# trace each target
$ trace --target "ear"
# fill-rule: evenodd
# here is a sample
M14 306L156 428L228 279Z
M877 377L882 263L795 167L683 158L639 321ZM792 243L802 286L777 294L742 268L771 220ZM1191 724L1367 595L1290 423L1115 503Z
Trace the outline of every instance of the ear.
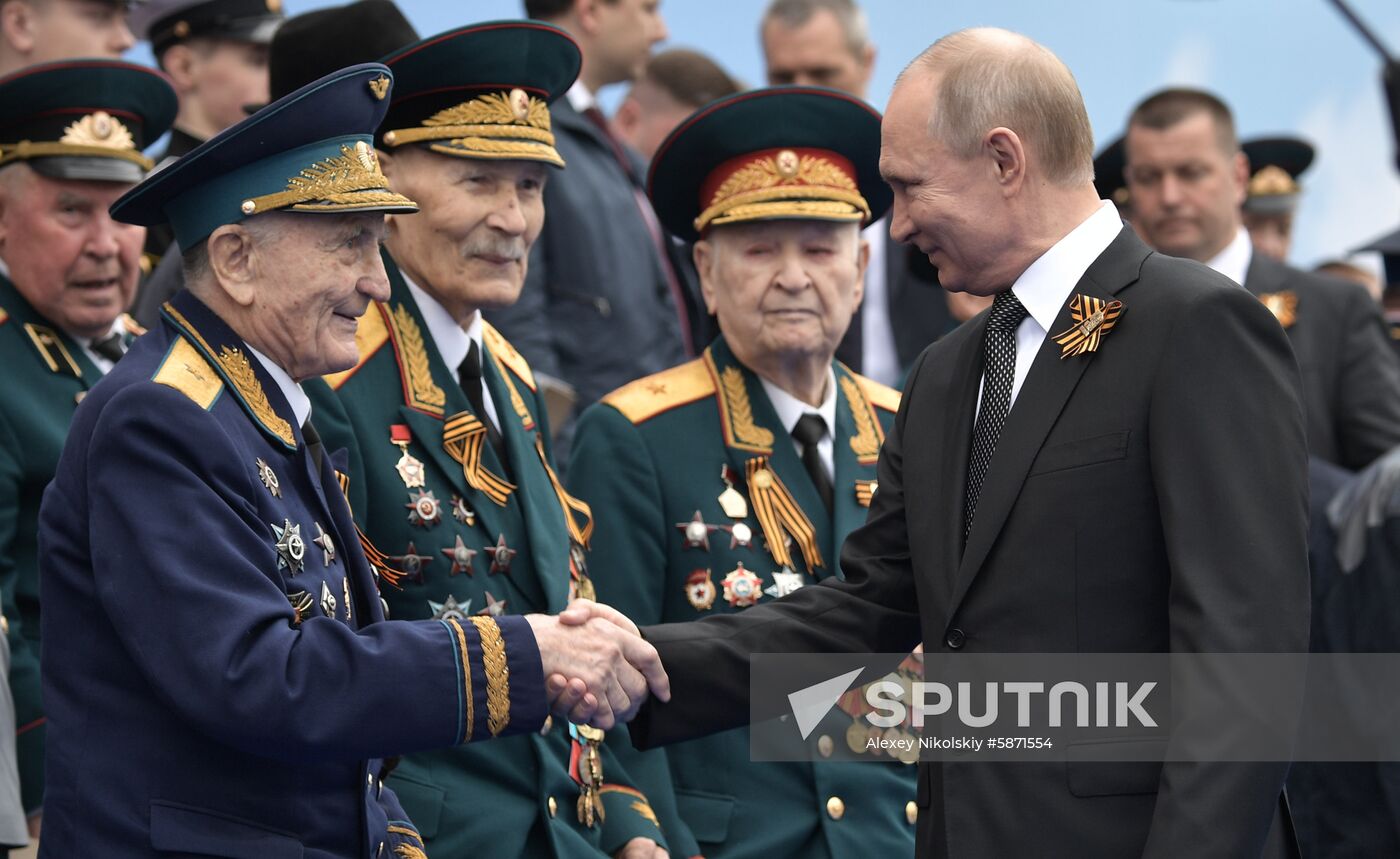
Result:
M257 262L254 236L241 224L232 224L219 227L206 239L210 269L218 288L236 304L245 308L253 303L257 290Z
M712 316L716 314L716 296L714 284L714 268L717 258L716 248L710 241L701 239L693 246L693 259L700 279L701 293L706 306L707 313Z
M1025 150L1018 136L1014 131L1004 127L998 127L988 131L983 140L983 153L989 156L994 176L1000 185L1005 196L1012 196L1018 192L1025 179L1027 166Z
M37 40L36 13L27 0L6 0L0 6L0 33L12 49L19 54L27 56L34 50Z
M1241 151L1234 155L1231 165L1232 181L1235 186L1236 196L1236 204L1242 206L1247 196L1247 191L1251 168L1247 156Z
M640 122L642 110L641 106L630 91L612 116L611 122L620 137L628 137L637 127Z
M601 23L599 14L600 0L578 0L572 9L577 19L579 28L582 33L589 36L595 36L601 27Z
M863 238L863 234L858 232L858 246L857 259L858 273L853 298L853 306L858 307L863 300L864 288L871 250L869 241Z
M161 56L159 62L160 66L172 80L178 93L183 94L192 91L196 85L193 72L196 58L195 53L187 44L179 43L168 48Z

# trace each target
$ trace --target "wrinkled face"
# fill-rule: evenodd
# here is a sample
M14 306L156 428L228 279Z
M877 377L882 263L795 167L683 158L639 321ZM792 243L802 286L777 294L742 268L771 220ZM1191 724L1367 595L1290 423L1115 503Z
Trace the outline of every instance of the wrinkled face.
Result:
M257 272L253 302L249 312L257 338L248 342L286 370L296 381L349 369L358 362L355 336L359 317L367 310L371 301L388 299L388 281L378 249L384 234L384 216L375 212L342 215L274 213L257 217L271 218L258 228L252 252Z
M108 213L109 206L132 186L122 183L50 179L33 172L23 164L4 169L0 183L0 253L20 294L46 319L78 337L104 336L133 299L140 272L139 262L146 229L113 221Z
M394 259L415 283L434 297L460 322L476 310L510 306L518 298L527 270L529 252L540 233L544 220L543 191L551 168L539 162L514 160L492 161L443 155L407 146L381 161L393 189L419 203L420 213L405 217L392 217L387 246Z
M819 221L775 220L716 226L694 249L707 309L717 316L720 328L739 361L758 370L788 360L809 358L830 361L861 300L868 248L860 237L858 224Z
M938 270L939 283L950 291L989 295L1003 290L1016 279L1015 257L1005 252L1015 241L1013 227L992 156L979 153L969 159L958 158L928 132L931 105L935 111L936 75L910 71L893 92L882 126L880 170L893 192L891 238L915 245Z
M874 51L868 48L861 57L852 53L835 14L827 10L818 10L804 24L792 29L777 20L769 20L762 29L762 41L766 64L767 81L771 85L793 85L830 87L864 98L873 67Z
M1203 112L1191 115L1169 128L1158 130L1135 125L1129 128L1126 139L1127 167L1124 174L1130 190L1136 224L1147 243L1162 253L1207 262L1231 242L1240 226L1239 209L1245 197L1247 166L1243 153L1227 154L1219 144L1213 118Z
M596 38L589 61L604 69L607 83L641 78L653 46L667 38L668 33L660 11L660 0L604 0L594 7L597 20Z
M28 61L35 63L82 57L119 57L136 43L128 24L125 4L90 0L49 0L33 5L32 27L25 36L29 45Z
M1244 225L1248 231L1255 251L1268 257L1282 262L1286 260L1291 246L1291 237L1294 217L1292 212L1264 213L1243 212L1242 216Z
M196 100L202 117L212 128L224 129L246 118L245 105L266 103L269 97L268 46L240 42L204 40L193 45L189 73L189 89L181 98Z

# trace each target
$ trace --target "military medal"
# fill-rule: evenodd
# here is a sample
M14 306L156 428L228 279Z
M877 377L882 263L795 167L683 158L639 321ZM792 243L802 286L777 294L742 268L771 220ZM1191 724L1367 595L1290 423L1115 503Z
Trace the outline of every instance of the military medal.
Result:
M441 521L441 505L432 492L420 489L416 495L410 493L410 501L403 506L409 510L408 519L411 525L426 528L434 526Z
M318 522L314 523L317 533L317 537L313 539L313 543L323 550L323 564L327 567L336 559L336 553L332 539L329 534L324 531Z
M775 572L771 575L774 583L763 591L774 598L781 598L794 592L804 586L802 575L793 571L789 568L785 568L781 571Z
M254 461L256 466L260 480L273 497L281 497L280 484L278 477L266 461L259 457Z
M867 743L870 738L872 729L867 729L865 725L857 719L846 730L846 742L848 747L853 753L861 754L867 750Z
M297 591L286 594L295 614L293 625L299 626L303 620L310 616L311 610L314 604L314 599L307 591Z
M858 504L862 507L869 508L878 489L878 482L875 480L858 480L855 481L855 496Z
M725 599L733 607L746 607L756 604L762 597L762 586L761 579L755 574L747 569L740 562L735 569L726 575L722 583Z
M342 577L342 592L347 615L347 621L353 622L353 609L348 576Z
M450 576L455 576L463 572L469 576L473 576L472 564L476 551L466 546L460 535L456 535L454 546L442 548L442 552L452 563Z
M735 488L736 476L733 469L727 464L721 468L721 477L726 487L717 500L724 514L732 519L738 520L748 518L748 507L747 502L743 495Z
M460 496L453 494L451 501L452 516L455 520L462 524L469 526L474 526L475 522L475 514L467 505L464 499Z
M1292 327L1296 321L1298 299L1295 292L1291 290L1261 294L1257 297L1276 318L1281 326L1286 329Z
M1113 328L1125 309L1123 302L1115 299L1108 301L1078 292L1073 296L1070 303L1071 318L1074 324L1071 328L1052 337L1062 348L1062 359L1097 351L1102 340Z
M676 523L675 527L683 531L686 548L699 548L709 552L709 545L708 536L711 531L718 530L719 526L710 525L704 522L700 511L696 510L692 519L687 522Z
M500 533L496 546L488 546L484 550L493 559L489 570L490 574L497 574L508 573L514 556L518 554L517 550L511 549L507 546L504 534Z
M276 540L275 546L278 557L278 569L288 568L293 577L304 569L305 546L300 530L300 525L291 523L290 519L284 519L284 525L271 524Z
M495 599L491 593L487 590L485 597L487 603L486 607L475 613L479 616L498 617L505 613L507 600L504 599L500 600Z
M329 617L335 617L337 604L335 597L330 590L326 582L322 581L321 587L320 604L325 615Z
M592 600L596 600L596 589L588 575L584 548L577 543L571 541L570 549L571 599L579 598Z
M743 548L750 547L753 537L752 529L746 524L742 522L738 522L731 526L720 526L721 530L728 532L731 536L730 549Z
M395 465L395 469L407 488L417 488L425 485L425 468L423 463L408 453L408 446L412 439L409 427L403 424L395 424L390 427L390 441L401 449L401 457Z
M590 828L605 818L600 789L603 784L603 771L599 749L605 735L601 730L571 723L570 728L571 737L578 745L579 751L571 768L576 767L576 772L570 772L579 782L582 789L576 806L579 822Z
M698 611L711 610L717 591L709 569L701 570L697 569L688 576L685 585L685 594L692 607Z
M464 603L460 603L450 593L445 602L440 603L429 600L428 603L433 619L440 620L450 620L467 621L472 600L468 599Z
M422 555L417 552L415 543L410 541L404 555L398 556L389 556L387 560L398 562L406 577L418 584L422 584L424 580L423 567L432 561L432 556Z

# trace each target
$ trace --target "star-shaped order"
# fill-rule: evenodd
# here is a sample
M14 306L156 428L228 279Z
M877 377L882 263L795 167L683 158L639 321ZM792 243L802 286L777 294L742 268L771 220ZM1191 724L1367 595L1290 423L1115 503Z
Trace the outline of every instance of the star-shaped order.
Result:
M479 616L498 617L505 613L507 600L496 600L488 590L485 595L487 603L486 607L475 613Z
M467 505L464 499L460 496L453 494L451 501L452 515L457 522L470 526L475 525L475 514Z
M410 541L404 554L399 556L388 556L388 560L396 562L403 571L406 577L418 584L422 584L424 580L423 567L434 559L430 556L419 554L413 541Z
M411 525L427 528L437 524L441 519L441 506L439 502L431 491L419 490L416 495L410 494L410 501L403 506L409 510L408 519Z
M517 550L511 549L507 546L503 532L499 536L496 546L488 546L484 550L493 559L489 571L492 574L508 573L511 565L512 559L518 554Z
M292 577L301 572L304 567L305 546L301 533L299 524L293 524L289 519L285 519L282 526L271 524L276 539L275 546L278 557L278 569L288 568Z
M445 547L440 551L453 563L449 575L454 576L464 572L470 577L473 573L472 564L476 551L466 546L460 535L456 535L454 546Z
M317 537L313 539L313 543L323 550L324 557L323 561L325 566L329 566L336 559L336 553L333 541L329 534L325 532L319 522L314 522L317 533Z
M781 571L772 573L773 584L764 589L764 593L776 598L780 598L792 593L804 586L803 578L801 574L793 571L786 567Z
M255 461L255 464L259 474L259 479L274 497L281 497L280 484L278 477L267 462L259 456Z
M453 595L449 594L445 602L440 603L429 600L428 604L434 620L447 620L452 619L463 621L467 619L472 600L468 599L463 603L459 603Z
M686 522L676 523L675 527L683 532L687 548L701 548L709 552L708 534L720 527L705 522L700 511L696 510L692 519Z

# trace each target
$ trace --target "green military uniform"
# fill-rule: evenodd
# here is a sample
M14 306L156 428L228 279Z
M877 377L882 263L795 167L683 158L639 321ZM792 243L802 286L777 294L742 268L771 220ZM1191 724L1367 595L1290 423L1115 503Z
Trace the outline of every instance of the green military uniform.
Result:
M476 414L433 335L426 313L447 314L441 306L422 307L392 259L385 255L392 296L363 315L359 328L360 363L328 379L316 401L315 420L328 448L350 447L348 495L356 521L397 581L382 590L392 616L398 619L559 612L576 594L592 594L581 554L592 528L590 511L569 497L554 472L543 399L526 361L489 325L481 325L480 369L492 415ZM405 757L388 781L422 834L429 856L594 857L613 853L637 836L665 844L654 811L602 745L602 733L558 722L537 734ZM562 31L533 22L499 22L458 29L403 48L382 61L395 72L394 102L378 136L383 148L421 144L444 157L523 159L562 166L548 133L547 100L563 94L578 73L579 51ZM505 460L499 456L486 422L495 425Z
M16 711L17 751L24 808L31 813L40 809L44 792L45 718L40 689L40 586L38 568L37 519L43 491L53 477L76 405L104 374L81 344L35 310L6 276L0 276L0 366L4 366L10 395L0 402L0 596L12 657L10 681ZM0 83L0 168L22 161L40 175L58 180L138 182L152 165L140 152L143 145L163 134L175 115L176 97L166 81L154 70L118 62L76 60L28 67ZM142 330L130 317L123 317L125 343Z
M585 412L577 430L569 475L571 489L599 513L590 559L600 601L616 606L640 625L689 621L769 602L827 577L840 576L839 552L846 535L863 523L875 490L878 453L898 407L898 393L833 361L827 394L835 399L834 415L824 418L833 447L830 469L832 500L829 509L759 376L738 361L723 335L695 361L628 384ZM869 733L855 718L866 712L860 690L847 694L809 737L805 763L752 762L748 727L642 754L615 736L618 755L652 798L679 855L729 859L800 856L806 859L913 855L916 811L914 767L892 760L861 760ZM694 241L712 226L748 221L806 219L860 222L880 217L890 198L876 171L880 117L865 104L825 90L778 88L737 95L701 109L674 131L653 160L650 193L658 214L671 232Z

